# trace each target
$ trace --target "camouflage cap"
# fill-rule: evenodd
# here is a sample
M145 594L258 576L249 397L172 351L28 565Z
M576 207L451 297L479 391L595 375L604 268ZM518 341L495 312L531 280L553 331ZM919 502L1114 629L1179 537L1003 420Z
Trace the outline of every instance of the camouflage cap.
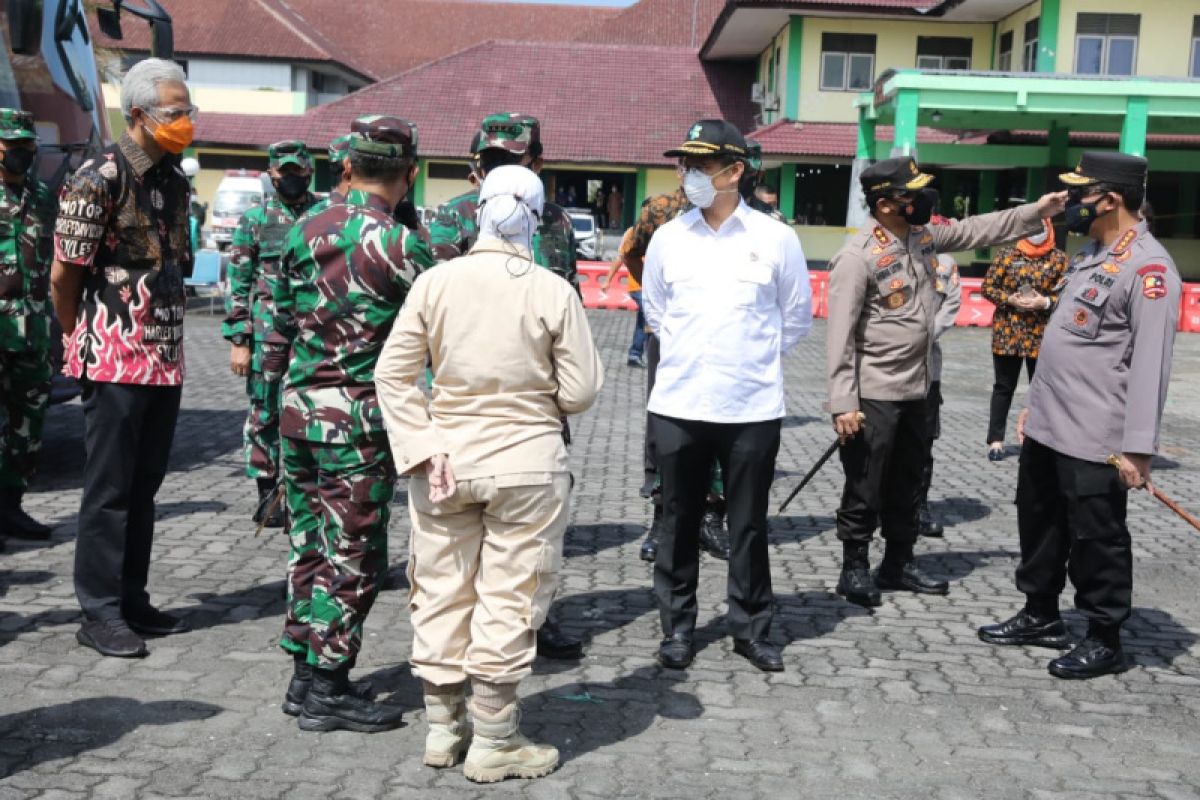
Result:
M343 134L331 140L328 146L328 155L331 162L339 162L345 159L348 153L350 137L350 134Z
M388 158L415 158L417 154L418 135L416 126L410 122L394 116L368 115L356 119L352 124L348 146L351 151Z
M36 140L38 138L34 128L34 120L31 113L19 109L5 108L0 108L0 139L5 140L30 139Z
M510 113L500 113L487 116L481 123L479 148L477 152L488 149L502 149L517 155L524 155L534 143L540 143L540 121L533 116Z
M269 159L269 168L274 169L279 169L289 164L297 166L306 171L312 171L314 163L313 158L304 142L297 140L286 140L271 144L268 151Z

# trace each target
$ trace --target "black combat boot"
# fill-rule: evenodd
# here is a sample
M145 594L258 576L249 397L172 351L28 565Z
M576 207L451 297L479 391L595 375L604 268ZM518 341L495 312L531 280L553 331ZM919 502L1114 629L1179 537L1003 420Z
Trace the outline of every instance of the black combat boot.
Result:
M869 570L869 543L843 542L843 566L836 589L836 593L846 598L849 602L865 607L876 607L881 605L881 595Z
M922 571L918 566L913 555L911 546L888 545L883 561L875 577L876 587L891 591L901 590L924 594L944 595L948 593L948 583L931 577Z
M284 713L293 717L298 716L302 713L305 700L309 692L313 678L313 667L307 663L306 655L298 654L293 654L294 664L294 672L289 682L282 707Z
M729 534L725 526L724 505L723 501L710 499L702 519L700 533L700 547L711 556L720 560L728 561L730 553L730 541Z
M1101 627L1094 624L1089 626L1086 637L1070 652L1048 663L1048 671L1056 677L1066 679L1089 679L1104 675L1121 673L1131 668L1133 663L1123 650L1120 640L1120 627Z
M270 478L257 478L257 482L259 497L259 501L253 516L253 522L262 522L265 514L267 520L262 524L267 528L284 528L286 513L282 499L274 504L274 508L268 512L274 500L276 493L277 480Z
M19 488L0 489L0 537L7 537L38 541L44 541L50 538L52 528L36 521L21 508L24 490Z
M400 727L402 723L402 709L359 696L353 689L348 678L348 668L343 666L333 670L318 668L313 669L312 682L304 701L298 724L301 730L323 732L338 730L347 730L366 733L382 732Z
M933 467L933 459L931 458L926 461L922 471L921 492L918 508L918 531L920 536L934 538L941 538L944 534L944 526L933 517L928 502L928 494L931 486Z
M571 637L562 630L553 619L548 617L537 632L537 655L553 660L580 660L583 656L583 646L582 642Z
M663 511L661 505L655 504L653 508L653 517L645 538L641 546L639 556L641 560L653 563L656 559L662 530Z

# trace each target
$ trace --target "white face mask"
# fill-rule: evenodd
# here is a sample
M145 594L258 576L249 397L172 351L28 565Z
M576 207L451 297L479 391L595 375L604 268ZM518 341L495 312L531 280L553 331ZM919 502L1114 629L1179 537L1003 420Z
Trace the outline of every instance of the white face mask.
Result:
M695 206L702 209L706 209L712 206L718 193L737 192L736 188L724 190L718 190L713 183L714 178L732 168L733 164L710 176L695 168L689 169L684 173L683 188L688 200Z

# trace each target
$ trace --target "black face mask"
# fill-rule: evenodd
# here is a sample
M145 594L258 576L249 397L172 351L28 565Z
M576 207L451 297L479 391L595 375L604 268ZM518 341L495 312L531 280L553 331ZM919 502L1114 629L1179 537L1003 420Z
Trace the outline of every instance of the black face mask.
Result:
M309 177L297 174L284 174L276 182L276 189L283 198L287 200L295 200L300 198L306 194L309 183Z
M29 172L36 158L36 150L17 148L8 148L5 153L2 163L4 170L14 175L24 175Z
M917 193L913 200L899 210L901 215L910 225L926 225L932 217L934 202L932 194L922 190Z
M405 227L412 231L419 230L421 223L415 206L410 200L402 200L395 208L393 214L394 219Z
M1064 212L1065 216L1065 225L1068 231L1087 235L1093 222L1100 216L1097 210L1097 202L1083 202L1077 201L1067 205Z

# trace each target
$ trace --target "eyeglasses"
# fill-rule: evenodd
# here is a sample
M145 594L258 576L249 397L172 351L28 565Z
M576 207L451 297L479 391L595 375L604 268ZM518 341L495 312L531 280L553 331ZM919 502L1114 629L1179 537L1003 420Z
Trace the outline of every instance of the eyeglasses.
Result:
M195 122L199 111L198 106L188 106L180 108L176 107L156 107L150 107L156 112L162 116L161 121L156 114L150 113L156 120L168 123L173 122L186 115L190 121Z

